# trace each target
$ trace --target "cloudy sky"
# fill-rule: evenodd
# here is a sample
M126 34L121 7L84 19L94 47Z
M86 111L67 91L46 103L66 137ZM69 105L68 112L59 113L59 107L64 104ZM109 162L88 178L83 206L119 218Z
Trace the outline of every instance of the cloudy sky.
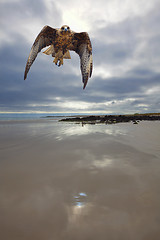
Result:
M53 0L0 0L0 112L42 112L107 113L115 113L160 112L160 0L100 0L96 1L88 0L61 0L57 1ZM79 32L84 31L88 32L91 39L93 50L93 59L94 63L93 76L89 80L87 87L84 91L81 79L79 56L73 52L71 54L71 60L64 60L64 65L59 68L53 64L52 57L39 53L37 58L31 68L26 81L23 80L25 65L32 45L36 37L45 24L57 28L64 24L69 25L72 30Z

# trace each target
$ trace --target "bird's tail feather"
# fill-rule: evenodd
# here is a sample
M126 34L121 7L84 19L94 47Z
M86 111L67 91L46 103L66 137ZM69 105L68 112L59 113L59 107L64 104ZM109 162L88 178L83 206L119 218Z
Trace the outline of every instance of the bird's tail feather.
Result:
M52 44L48 49L43 52L44 54L48 55L52 54L52 57L54 55L55 57L55 53L54 46Z
M63 58L66 59L71 59L70 52L68 51L64 54Z
M42 53L44 53L44 54L48 55L52 54L52 57L55 57L55 53L54 46L52 45ZM63 56L64 59L71 59L70 53L67 49L67 51Z

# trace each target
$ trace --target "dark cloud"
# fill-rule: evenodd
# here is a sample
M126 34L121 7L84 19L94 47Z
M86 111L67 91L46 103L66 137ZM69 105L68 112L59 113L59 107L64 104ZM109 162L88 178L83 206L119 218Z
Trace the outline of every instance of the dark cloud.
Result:
M33 25L38 21L45 24L51 24L46 3L42 0L38 1L27 0L11 3L6 3L0 4L2 14L1 16L4 33L16 41L4 41L0 49L0 57L1 61L0 70L0 111L46 111L51 112L82 111L106 111L119 113L124 112L153 111L157 112L160 108L160 101L159 92L155 89L160 89L160 85L159 81L160 77L159 67L160 53L159 46L160 36L158 32L158 22L160 18L158 10L150 11L147 15L132 17L100 29L96 29L96 33L92 39L94 62L94 67L93 76L89 81L85 91L82 86L78 54L71 53L72 59L64 61L64 66L59 68L52 63L52 58L40 53L31 68L26 81L23 80L23 76L26 62L31 47L23 34L12 27L19 23L23 25L20 20L28 27L27 22L33 20ZM62 17L57 8L54 2L52 2L53 21L61 23ZM101 71L98 75L98 67L103 68L103 72L107 71L111 72L111 77L105 77ZM41 29L37 29L37 33L33 36L33 43L36 36ZM6 14L9 16L7 19Z
M26 61L28 57L29 51L26 55L26 47L22 38L18 38L17 45L14 45L14 48L11 46L4 47L0 52L0 57L3 61L0 67L0 104L1 110L10 108L18 111L23 110L28 110L28 105L30 105L30 109L34 108L36 110L42 109L40 106L36 108L31 106L32 105L48 105L53 103L52 111L57 108L53 105L55 105L57 97L61 97L63 100L67 99L71 101L77 99L83 93L81 80L80 69L79 70L79 77L65 72L62 67L60 69L52 63L53 59L44 55L40 53L36 60L33 64L28 75L27 80L23 80ZM77 86L75 86L74 82L77 82Z
M23 49L23 43L12 50L10 48L4 48L0 56L2 59L5 51L5 55L1 69L1 73L0 82L1 86L0 93L0 103L1 111L5 110L24 111L34 110L39 111L41 110L46 111L67 111L63 106L63 101L74 102L83 101L88 103L90 111L104 110L104 102L113 101L112 108L117 105L115 101L122 101L129 97L140 99L145 94L145 90L151 87L159 84L160 75L157 75L153 72L147 69L133 69L123 76L103 79L100 76L89 80L88 86L84 92L82 89L81 76L76 76L73 74L62 74L62 69L56 67L46 55L39 56L31 68L26 81L23 80L23 74L26 62L26 53ZM142 103L149 102L149 96L141 100L136 100L130 104L131 107L135 107ZM18 54L16 49L20 50L22 54ZM73 82L77 82L77 86L74 86ZM45 57L47 61L43 61ZM154 105L154 99L152 99ZM105 108L109 110L109 107Z
M93 45L95 48L93 51L93 53L95 57L95 63L99 64L103 64L104 63L110 65L117 64L121 63L125 61L129 58L131 58L134 50L134 46L128 45L125 43L118 42L114 43L109 43L105 45L103 45L105 44L95 40Z
M43 27L43 26L47 25L51 25L54 23L55 25L61 22L62 21L62 17L60 12L56 6L55 2L54 1L50 4L50 8L48 8L46 2L43 0L22 0L18 1L14 1L4 2L0 3L0 15L1 29L3 34L1 34L0 38L1 46L3 46L9 44L15 44L16 41L19 40L19 36L27 38L28 39L24 39L26 43L27 41L31 39L30 34L33 34L33 37L36 37ZM40 26L37 29L36 26ZM49 13L50 10L50 15ZM34 34L35 31L35 36Z
M26 18L37 17L39 18L46 13L46 7L43 0L20 0L22 1L4 2L0 3L1 13L1 18L5 18L5 22L7 20L6 15L7 13L8 17L8 21L15 18L19 19L20 22L21 17Z

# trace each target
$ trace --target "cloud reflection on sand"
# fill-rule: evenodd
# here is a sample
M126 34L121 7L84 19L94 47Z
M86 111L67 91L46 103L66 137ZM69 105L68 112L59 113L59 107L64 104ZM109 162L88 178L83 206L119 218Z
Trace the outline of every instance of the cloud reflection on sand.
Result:
M128 131L125 125L125 128L123 128L123 124L111 125L106 125L102 124L94 125L86 124L82 126L82 124L80 124L68 123L63 129L61 124L61 127L59 124L59 135L57 136L57 140L61 140L67 137L72 136L80 136L87 135L95 133L97 133L109 135L115 136L120 135L126 135Z
M93 166L95 166L97 168L103 168L111 165L113 160L114 159L109 159L107 155L106 158L104 155L103 159L99 160L97 160L93 161Z

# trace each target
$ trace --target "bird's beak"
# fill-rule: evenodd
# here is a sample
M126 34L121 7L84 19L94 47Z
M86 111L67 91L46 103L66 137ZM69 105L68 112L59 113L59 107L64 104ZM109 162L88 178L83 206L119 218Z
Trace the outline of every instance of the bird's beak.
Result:
M67 27L66 26L64 30L66 31L64 32L68 31Z

